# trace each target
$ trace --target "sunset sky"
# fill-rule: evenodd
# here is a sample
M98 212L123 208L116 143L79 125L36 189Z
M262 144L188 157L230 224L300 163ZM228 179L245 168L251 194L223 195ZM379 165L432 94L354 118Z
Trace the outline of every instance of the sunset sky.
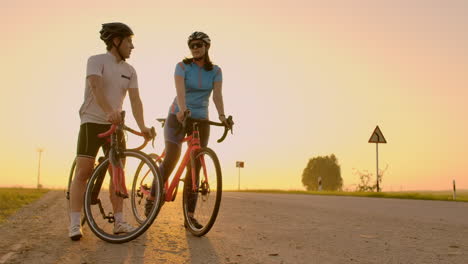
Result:
M450 189L454 179L459 189L468 189L468 15L468 0L437 1L429 0L293 1L88 1L2 1L0 22L3 27L1 43L2 59L0 66L2 81L2 94L0 98L0 119L2 123L0 165L0 186L36 186L39 146L44 148L40 182L47 187L62 187L66 185L69 167L74 159L80 120L78 110L83 100L87 57L106 52L98 33L102 23L119 21L129 24L135 33L134 40L135 48L129 61L137 71L147 124L156 126L158 133L156 153L162 151L163 133L154 118L165 117L175 94L173 76L176 63L190 54L185 40L192 31L203 31L210 35L212 42L210 56L223 70L223 88L226 113L234 116L235 123L234 134L220 145L215 141L222 131L212 127L210 146L219 154L223 169L225 190L237 188L238 172L234 165L237 160L246 161L241 173L241 188L303 189L301 175L309 159L319 155L335 154L339 161L345 188L353 188L359 180L353 169L375 173L375 144L366 143L377 124L389 143L379 145L380 168L388 167L382 185L384 191L434 189ZM128 114L127 123L136 128L132 115ZM211 100L210 116L218 116ZM124 108L130 112L128 97Z

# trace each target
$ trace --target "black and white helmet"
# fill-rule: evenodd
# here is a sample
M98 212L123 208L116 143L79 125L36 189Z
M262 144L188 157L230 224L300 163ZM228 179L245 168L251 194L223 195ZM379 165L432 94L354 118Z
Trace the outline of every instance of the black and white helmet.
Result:
M123 38L134 35L133 31L130 28L130 27L123 23L117 22L113 22L115 23L110 23L102 24L102 28L100 32L100 38L106 43L110 41L115 37L119 37Z
M211 43L211 41L208 35L207 34L202 32L196 31L197 32L193 32L188 38L188 43L189 45L191 41L196 40L200 40L204 41L207 45L210 45Z

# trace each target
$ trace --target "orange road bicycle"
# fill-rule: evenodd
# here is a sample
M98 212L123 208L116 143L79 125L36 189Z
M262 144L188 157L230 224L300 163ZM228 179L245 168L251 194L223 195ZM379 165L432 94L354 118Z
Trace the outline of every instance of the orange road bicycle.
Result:
M218 139L218 143L222 142L230 129L232 134L232 115L227 120L228 125L207 120L199 119L185 118L181 129L185 132L185 127L189 125L193 126L193 132L182 140L188 143L188 147L177 170L171 182L165 182L164 187L164 192L155 190L156 200L153 207L161 207L162 203L157 202L157 197L161 196L162 202L172 202L176 198L180 181L184 182L183 197L182 201L183 205L184 223L185 227L195 236L202 236L209 232L216 220L221 203L222 189L222 170L216 153L210 148L204 148L200 146L199 124L204 123L215 126L220 126L224 127L224 133L222 137ZM152 181L147 170L138 168L133 179L131 200L134 215L136 220L141 223L147 220L141 205L145 203L145 199L149 198L151 194L151 188L158 187ZM160 166L165 155L165 151L160 155L154 154L149 154ZM184 169L187 169L186 177L181 179ZM165 119L158 119L164 126Z
M124 131L128 131L139 136L144 136L144 135L126 126L123 121L118 125L112 125L109 131L99 135L99 137L110 137L110 146L109 150L104 157L99 158L91 176L87 183L84 198L84 212L85 220L94 234L103 240L112 243L122 243L130 241L136 238L145 232L154 221L159 211L160 207L153 207L144 221L136 221L132 213L132 207L130 199L125 199L134 194L127 193L127 180L130 184L132 179L126 179L126 175L134 176L137 169L143 169L148 172L146 176L154 182L153 187L160 193L163 187L162 178L154 161L150 156L140 151L148 144L147 140L139 147L132 149L126 149L119 145L117 135ZM117 234L113 233L114 221L114 212L121 211L125 217L127 222L134 227L133 231L125 233L121 233ZM68 200L70 196L70 185L75 172L76 160L72 166L72 170L70 173L67 195ZM160 197L156 197L156 202L160 202Z

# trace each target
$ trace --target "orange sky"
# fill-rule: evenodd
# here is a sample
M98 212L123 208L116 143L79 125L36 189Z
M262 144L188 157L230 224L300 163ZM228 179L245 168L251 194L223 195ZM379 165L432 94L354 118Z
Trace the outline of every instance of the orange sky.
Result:
M379 146L380 167L390 166L383 180L383 190L434 189L449 189L454 178L459 188L468 188L468 137L468 124L463 116L467 113L468 83L468 38L466 34L468 3L464 1L361 1L357 4L350 1L238 1L226 3L218 1L196 1L173 3L166 1L81 1L70 4L59 1L10 1L2 4L0 21L4 27L2 42L3 62L0 66L3 80L2 95L0 99L0 119L3 123L0 141L3 150L0 159L0 186L32 186L36 184L37 170L37 146L45 147L42 165L42 182L45 186L58 187L65 185L69 167L74 157L79 123L78 111L83 99L86 60L91 55L104 52L105 48L98 35L101 23L119 20L130 25L136 33L134 40L136 48L128 61L137 69L147 124L156 125L153 118L164 117L174 96L173 73L175 64L189 54L186 44L186 36L197 29L207 32L212 38L211 58L223 69L226 112L234 116L236 124L234 135L221 144L215 142L218 130L212 129L211 147L218 152L223 166L225 188L237 188L236 160L244 160L246 165L241 174L241 188L266 188L301 189L301 175L310 157L335 153L341 165L345 187L351 188L359 181L352 169L375 171L375 144L366 143L376 125L380 126L389 144ZM158 153L162 145L162 130L158 129ZM135 127L133 119L129 118L127 122ZM212 116L217 116L213 105Z

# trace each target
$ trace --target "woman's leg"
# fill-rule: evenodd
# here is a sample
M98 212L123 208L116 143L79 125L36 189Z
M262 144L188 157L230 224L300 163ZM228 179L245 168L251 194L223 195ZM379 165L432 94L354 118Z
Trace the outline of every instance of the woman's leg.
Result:
M172 114L169 114L166 120L166 123L164 129L165 144L165 148L166 154L160 167L160 173L165 183L169 177L174 169L180 157L181 151L181 144L184 137L184 133L176 134L178 127L180 124L177 120L176 116ZM154 199L155 195L155 190L153 187L151 190L151 198L149 199Z

